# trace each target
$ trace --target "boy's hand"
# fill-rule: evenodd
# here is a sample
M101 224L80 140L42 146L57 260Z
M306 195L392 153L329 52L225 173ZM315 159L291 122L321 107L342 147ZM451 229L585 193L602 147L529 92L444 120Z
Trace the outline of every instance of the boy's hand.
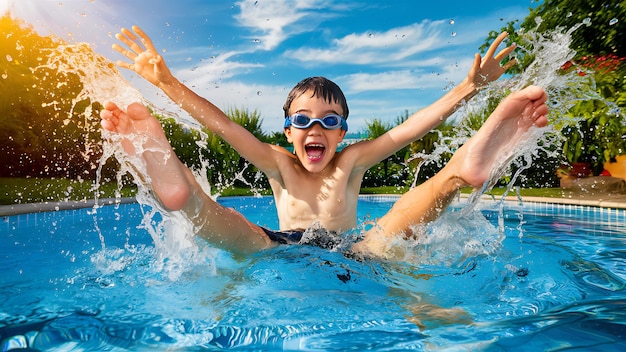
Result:
M502 50L496 55L494 56L495 51L508 34L507 32L503 32L496 38L483 58L478 54L476 54L473 65L467 77L468 83L473 84L477 88L483 87L489 83L496 80L508 69L517 63L516 59L514 57L506 63L502 65L502 61L511 53L515 50L516 45L514 44Z
M116 34L116 38L128 46L129 50L117 44L113 44L113 49L130 59L132 63L121 61L116 62L118 66L129 69L137 73L153 84L158 87L163 83L167 84L173 79L172 75L164 61L157 51L149 37L137 26L133 26L131 31L123 27L120 33Z

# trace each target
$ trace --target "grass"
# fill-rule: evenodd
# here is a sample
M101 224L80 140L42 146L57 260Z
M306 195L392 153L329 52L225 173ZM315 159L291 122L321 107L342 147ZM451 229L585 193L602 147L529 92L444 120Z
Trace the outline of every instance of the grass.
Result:
M92 199L97 195L100 198L111 198L116 197L116 193L118 188L116 183L107 183L101 184L97 191L92 189L93 185L92 181L86 180L81 181L63 178L0 178L0 204L5 205L10 204L27 203L50 202ZM136 195L136 188L132 185L123 187L120 191L120 197L130 197Z
M519 194L523 197L536 197L557 198L565 196L566 191L560 188L527 188L525 189L520 189ZM502 195L507 190L503 187L499 187L501 188L495 188L485 194L493 195ZM513 196L517 194L513 189L508 195ZM471 190L467 190L467 193L471 192Z
M80 181L61 178L0 178L0 204L5 205L23 203L50 202L92 199L96 197L90 181ZM559 188L533 188L531 189L519 189L520 196L555 197L564 197L564 191ZM361 194L404 194L409 187L382 186L382 187L361 188ZM106 183L99 186L97 193L100 198L114 198L118 190L117 183ZM223 196L248 196L258 194L247 188L232 188L224 189L219 193ZM136 195L136 187L132 185L126 185L120 191L120 197L130 197ZM495 188L486 194L501 195L505 192L505 188ZM258 192L263 195L271 195L270 189ZM463 189L462 193L470 193L472 189ZM511 196L517 194L513 192Z
M403 186L381 186L379 187L367 187L361 188L360 194L401 194L406 193L409 189L409 187Z

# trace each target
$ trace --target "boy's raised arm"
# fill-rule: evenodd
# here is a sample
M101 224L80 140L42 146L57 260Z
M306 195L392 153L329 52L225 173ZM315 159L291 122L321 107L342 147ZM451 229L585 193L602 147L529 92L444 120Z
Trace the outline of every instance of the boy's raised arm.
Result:
M198 95L174 77L163 59L146 33L137 26L133 26L132 31L124 28L115 37L127 46L126 48L118 44L113 44L113 49L127 57L132 62L116 61L118 66L134 71L167 94L171 99L207 128L221 137L240 153L243 157L263 170L274 167L272 158L267 158L269 146L263 143L243 127L232 121L216 106L206 99Z
M515 50L515 44L509 46L495 54L498 47L508 34L504 31L494 41L483 58L476 53L473 65L465 79L442 97L432 104L418 111L403 123L395 127L377 139L364 145L367 150L359 154L361 158L361 164L366 166L373 165L414 141L422 137L449 117L461 106L462 102L474 96L480 88L497 79L509 68L517 62L514 58L502 65L502 61Z

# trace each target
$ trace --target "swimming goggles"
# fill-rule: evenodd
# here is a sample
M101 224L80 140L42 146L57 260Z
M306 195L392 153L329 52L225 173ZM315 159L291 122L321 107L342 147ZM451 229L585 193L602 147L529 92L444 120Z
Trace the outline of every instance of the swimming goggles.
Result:
M298 113L285 118L284 128L288 128L292 126L299 129L304 129L308 128L317 122L324 128L329 130L333 130L341 128L342 130L347 131L348 129L347 121L341 116L335 114L331 114L327 115L320 119L318 118L312 118L304 114Z

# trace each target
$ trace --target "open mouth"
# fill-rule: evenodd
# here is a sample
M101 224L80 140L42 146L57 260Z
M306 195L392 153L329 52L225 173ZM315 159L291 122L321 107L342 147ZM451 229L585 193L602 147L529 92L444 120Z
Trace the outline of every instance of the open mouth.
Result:
M305 150L307 157L311 160L317 160L321 159L323 155L325 150L325 146L321 144L309 144L305 146Z

